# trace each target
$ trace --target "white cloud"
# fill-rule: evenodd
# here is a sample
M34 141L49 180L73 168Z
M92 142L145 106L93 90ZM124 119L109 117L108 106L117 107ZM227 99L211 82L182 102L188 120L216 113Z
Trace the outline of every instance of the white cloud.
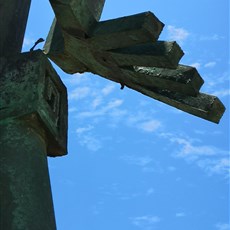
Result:
M179 145L180 148L174 153L174 157L181 158L182 158L191 163L192 162L194 163L203 170L209 175L218 174L224 175L228 178L230 170L229 156L229 152L217 148L213 146L203 145L194 145L193 141L188 139L175 137L170 137L170 141Z
M106 111L120 106L123 104L123 100L120 99L116 99L108 103L107 108L106 106Z
M214 62L209 62L204 65L205 68L211 68L215 66L216 64L216 62L212 61Z
M89 87L80 87L78 88L77 88L73 90L69 93L68 98L70 100L79 100L84 98L88 96L91 91Z
M197 69L199 69L201 67L201 63L197 62L190 64L190 66L195 67Z
M146 196L150 196L156 191L152 188L149 188L146 192Z
M176 214L177 219L178 218L185 217L187 215L183 212L179 212L177 213Z
M140 124L139 123L139 127L142 131L149 132L153 132L157 130L161 125L161 122L157 120L152 120L144 122Z
M122 156L121 159L125 161L129 164L134 165L141 166L143 167L147 165L151 162L152 162L152 158L151 158L148 156L139 157L132 155L128 155L126 156Z
M153 119L151 114L147 114L143 112L139 112L131 115L126 118L126 123L127 125L138 129L145 132L153 132L155 131L162 126L162 124L159 120Z
M79 138L79 142L82 146L86 146L89 150L94 152L99 150L102 146L102 144L100 140L93 136L94 135L88 134L90 135L82 135L80 139Z
M142 172L147 173L160 173L160 174L164 172L164 170L162 167L160 162L153 160L153 158L149 156L142 156L128 155L124 155L119 158L127 163L127 164L131 165L135 165L140 167L142 171Z
M142 229L149 229L149 230L153 228L157 223L161 221L160 217L153 215L145 215L143 216L142 216L130 218L133 225L134 225Z
M82 112L77 116L82 118L95 117L103 116L107 113L111 114L116 110L123 104L123 100L119 99L115 99L111 101L104 106L99 108L96 110ZM117 115L122 115L122 113L118 113L117 111Z
M171 142L175 142L182 146L181 150L176 154L176 157L180 157L185 158L189 160L195 160L199 158L201 156L211 156L216 155L218 150L214 147L210 146L196 146L190 141L186 139L182 138L171 138Z
M136 198L140 196L141 195L137 193L133 193L131 194L123 194L121 195L120 193L119 199L122 200L130 200Z
M116 86L110 84L108 85L102 89L102 93L105 97L106 96L110 94L114 91L115 87Z
M204 35L200 37L200 40L203 41L216 41L224 39L225 37L220 35L214 34L213 35L205 36Z
M87 127L82 127L77 129L76 132L78 134L82 134L91 130L94 128L92 125L88 125Z
M168 169L168 171L172 172L176 171L176 168L173 166L169 166Z
M224 174L229 175L230 171L230 163L229 158L225 157L224 158L216 159L204 159L197 161L197 165L207 172L209 175L216 174Z
M180 43L181 42L182 42L189 36L189 32L182 28L178 28L174 26L170 25L167 26L168 34L170 35L168 35L170 40L174 40Z
M35 39L27 37L25 37L23 43L23 48L27 48L30 47L30 48L34 45L35 41Z
M214 91L212 94L216 96L221 97L229 96L230 94L230 89L221 89L223 90Z
M95 109L100 105L101 105L102 101L102 98L100 97L96 97L92 102L92 108Z
M68 85L70 87L76 86L77 85L81 85L79 84L83 85L83 84L88 82L90 78L89 77L90 74L89 73L85 73L81 74L82 73L75 73L77 74L69 75L68 76L68 77L63 79L63 80L67 86Z
M219 223L217 224L216 225L216 229L219 230L230 230L230 225L227 223Z
M95 128L91 125L89 125L85 127L81 127L77 129L76 128L77 139L78 143L83 146L84 146L91 151L97 151L102 147L102 143L101 140L94 135L93 135L91 131Z
M69 107L68 110L69 113L76 112L77 110L77 108L75 107Z

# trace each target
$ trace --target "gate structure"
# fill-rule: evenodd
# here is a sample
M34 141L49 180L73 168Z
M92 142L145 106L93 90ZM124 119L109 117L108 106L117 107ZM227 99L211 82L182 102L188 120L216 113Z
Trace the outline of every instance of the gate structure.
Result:
M76 73L91 72L120 84L122 89L127 87L160 101L184 111L218 124L226 108L217 97L199 92L204 81L194 67L178 64L184 53L176 42L157 41L164 25L154 14L150 12L104 21L99 20L102 12L105 0L49 0L56 16L49 32L43 51L33 49L29 52L21 53L22 46L31 0L0 0L1 29L0 52L0 207L0 230L35 230L39 229L52 230L56 228L47 161L47 156L55 157L65 155L67 151L67 93L66 88L51 64L48 58L52 60L64 71L71 74Z

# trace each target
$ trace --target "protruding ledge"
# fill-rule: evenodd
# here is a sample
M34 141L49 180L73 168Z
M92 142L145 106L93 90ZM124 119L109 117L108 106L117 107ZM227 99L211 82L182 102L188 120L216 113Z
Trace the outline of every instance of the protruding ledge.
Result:
M130 16L99 22L91 33L89 39L87 39L89 44L96 49L100 49L105 50L115 49L129 46L151 42L155 42L158 38L164 26L164 25L153 13L149 12L138 14Z
M58 156L65 155L67 151L67 92L66 88L45 55L40 50L32 52L23 53L13 57L7 58L7 62L4 62L4 68L2 68L0 86L0 121L11 118L22 119L29 122L27 123L39 132L43 132L47 141L47 154L50 156Z

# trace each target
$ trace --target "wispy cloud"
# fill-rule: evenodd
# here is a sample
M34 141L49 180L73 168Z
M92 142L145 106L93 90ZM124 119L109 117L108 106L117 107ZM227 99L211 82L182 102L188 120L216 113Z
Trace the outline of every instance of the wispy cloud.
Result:
M29 37L25 37L23 41L23 48L27 48L30 47L30 48L34 45L35 41L35 39Z
M123 100L119 99L114 99L112 100L105 105L98 108L99 109L87 111L82 112L77 116L83 118L96 117L103 116L108 113L110 114L110 113L114 111L114 109L120 108L119 107L123 104ZM95 109L95 106L94 107Z
M206 84L204 85L205 91L209 92L211 94L222 97L229 96L229 73L230 72L226 71L221 74L216 75L212 74L203 75L204 81L205 79Z
M74 86L79 85L87 84L90 80L90 74L88 73L80 74L82 73L78 73L71 75L67 75L69 76L63 79L64 83L68 86L68 88L76 87Z
M141 172L148 173L163 173L164 171L164 170L159 162L153 159L153 157L147 156L128 155L127 155L123 155L125 156L121 156L120 159L126 162L127 164L132 165L138 166L143 171Z
M94 126L90 125L89 125L85 127L81 127L76 130L77 138L79 144L86 147L89 150L94 152L99 150L102 146L102 141L93 134L93 132L91 132L94 128Z
M123 156L119 159L121 159L127 162L128 164L135 165L139 166L144 167L151 163L154 160L151 157L147 156L140 156L140 157L132 155L126 155L128 156Z
M225 97L230 95L230 89L224 89L220 90L212 92L213 95L220 97Z
M104 96L106 96L110 94L114 91L115 87L115 85L114 84L110 84L106 86L101 90L101 91Z
M176 144L175 151L172 156L179 159L183 159L190 163L194 163L209 175L219 174L220 175L224 175L226 178L229 177L230 169L229 154L230 154L228 150L223 150L214 146L210 145L202 145L201 140L195 140L189 137L181 137L178 135L170 133L163 133L159 136L169 139L172 144Z
M211 156L216 155L218 151L215 147L209 146L196 146L190 141L186 139L182 138L174 137L176 138L171 138L171 142L177 143L178 144L182 147L180 151L177 152L176 157L187 158L185 159L191 160L195 160L199 158L201 156Z
M77 88L73 90L69 93L68 98L70 100L78 100L86 98L89 94L90 92L90 88L88 87L81 87Z
M95 128L91 125L86 126L88 127L83 127L77 128L76 133L80 135L81 134L85 133Z
M134 113L130 115L126 118L126 124L129 126L134 127L142 131L149 133L154 132L159 129L162 125L161 121L156 119L153 119L153 114L147 114L143 112L137 112L139 113Z
M153 132L157 130L161 125L161 122L158 120L151 119L153 120L146 121L142 123L139 124L139 128L143 131L148 132Z
M210 62L209 62L204 65L205 68L211 68L215 66L216 66L216 62L214 61Z
M146 196L152 196L150 195L154 194L155 190L153 188L149 188L146 192Z
M225 175L229 176L230 170L230 162L229 157L223 157L219 159L202 159L197 161L197 165L203 169L209 174L211 175L214 174L227 174Z
M198 69L201 67L201 63L197 62L193 63L192 63L189 65Z
M186 40L189 35L189 32L186 30L182 28L180 28L170 25L167 26L168 36L170 40L174 40L180 43L181 43L185 40Z
M183 212L178 212L178 214L177 212L175 216L178 218L181 218L186 216L187 215Z
M200 36L200 40L203 41L218 41L223 39L226 37L216 34L212 34L214 35L204 35Z
M224 150L218 149L217 147L205 145L194 145L193 141L188 140L190 139L180 138L175 138L175 137L170 139L171 142L179 144L179 146L181 146L180 150L178 150L174 156L178 158L182 158L189 162L194 162L208 174L210 175L217 174L221 174L228 175L229 173L230 167L229 160L228 155L229 157L229 152Z
M95 109L100 105L101 105L102 101L103 103L102 97L98 96L100 97L96 97L92 102L92 108Z
M216 224L216 229L219 230L229 230L230 229L230 225L227 223L220 223Z
M81 137L79 140L79 143L82 145L87 147L88 149L89 150L95 152L102 148L102 142L97 138L91 134L86 135L82 136Z
M143 215L145 216L134 217L130 218L132 224L141 229L148 230L154 229L156 224L160 222L161 220L162 219L158 216L154 215Z

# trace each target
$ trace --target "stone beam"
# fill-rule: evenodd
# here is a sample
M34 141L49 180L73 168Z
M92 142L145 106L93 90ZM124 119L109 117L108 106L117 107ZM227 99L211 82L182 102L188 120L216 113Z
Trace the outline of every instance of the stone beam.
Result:
M53 9L59 24L61 25L62 29L68 32L69 33L79 37L85 37L91 30L96 24L99 20L102 12L105 0L50 0Z
M154 14L150 12L144 12L144 13L128 16L110 20L104 21L97 23L93 30L91 31L90 36L87 40L90 46L96 49L108 50L113 49L125 47L133 45L146 43L150 42L154 42L158 39L161 32L164 26Z
M123 72L126 76L129 81L134 82L142 87L163 89L167 89L173 92L181 93L185 95L196 96L199 92L200 89L204 82L203 80L195 68L193 67L182 65L178 65L177 69L170 69L151 67L141 67L135 66L130 68L124 69L122 68ZM126 79L123 80L125 85Z
M131 65L150 67L152 66L157 67L177 68L178 64L184 53L176 42L158 41L154 43L148 43L139 45L131 46L123 48L108 50L108 54L111 55L116 62L120 66L133 66Z
M127 86L145 95L155 99L183 111L193 115L218 124L222 116L225 111L225 108L221 101L215 96L209 95L208 94L200 93L196 96L194 97L174 92L170 92L169 90L155 89L151 89L144 88L136 84Z
M90 72L121 84L122 88L125 86L184 111L211 121L218 123L225 109L223 105L217 97L199 93L200 88L204 82L195 68L178 64L183 54L183 52L176 42L166 42L158 41L159 36L164 26L164 25L152 12L145 12L143 13L95 23L87 32L87 36L80 36L79 33L73 33L66 30L62 23L59 23L61 17L56 14L58 23L54 23L48 37L43 51L58 65L66 72L70 73L83 72ZM85 30L76 25L75 30L85 32Z

